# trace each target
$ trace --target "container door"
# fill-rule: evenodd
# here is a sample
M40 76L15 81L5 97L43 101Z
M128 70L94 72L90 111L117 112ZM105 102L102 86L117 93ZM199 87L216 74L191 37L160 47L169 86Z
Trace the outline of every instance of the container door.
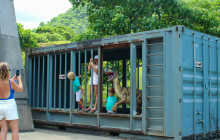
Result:
M182 133L183 137L189 136L193 136L195 138L201 137L205 138L207 133L211 136L214 135L215 131L219 129L218 122L219 114L218 110L219 102L219 57L219 51L217 48L218 45L215 38L211 38L207 36L205 36L200 33L195 33L190 30L187 30L183 33L182 50L183 61L182 65L183 89L182 121Z

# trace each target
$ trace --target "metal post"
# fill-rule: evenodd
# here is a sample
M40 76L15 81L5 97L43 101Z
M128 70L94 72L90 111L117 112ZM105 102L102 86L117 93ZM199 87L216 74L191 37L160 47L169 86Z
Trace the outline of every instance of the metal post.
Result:
M78 77L80 75L81 71L81 53L79 49L78 54ZM80 109L80 106L78 102L78 109ZM82 80L78 80L80 81ZM82 78L81 77L81 79L82 79ZM81 82L81 83L82 83L83 82Z
M113 60L112 62L112 68L114 68L115 67L114 62ZM113 83L111 84L112 86L113 88ZM118 99L117 98L117 100L118 100ZM118 109L118 106L117 107Z
M136 114L136 45L132 43L130 45L130 57L131 69L130 67L131 71L131 79L130 86L131 90L130 88L131 93L130 93L131 95L130 96L132 97L130 101L130 129L133 130L133 120L132 116Z
M93 107L93 68L91 66L91 79L90 77L91 83L91 92L90 90L91 95L90 99L91 103L91 110ZM93 58L93 49L91 49L91 58Z
M205 110L205 87L206 89L205 76L206 75L205 68L206 65L205 60L205 50L204 39L204 35L202 35L202 43L203 55L203 59L202 57L203 61L203 130L204 136L206 134L205 121L205 113L206 115Z
M85 50L85 101L84 105L85 103L85 109L87 105L87 50Z
M211 118L212 120L211 113L211 106L212 98L211 85L212 87L211 82L211 49L210 42L210 38L208 38L208 42L209 46L208 44L209 52L209 131L211 134L212 136L212 129L211 131L212 127L212 125L211 122L212 124Z
M106 99L108 96L109 84L107 81L107 95ZM107 60L107 70L109 67L109 63L108 65L109 62Z
M119 61L118 59L117 64L118 75L120 75L120 69L119 65ZM121 84L121 79L119 77L119 81ZM121 98L117 97L117 101L119 101L119 99ZM119 107L120 106L117 106L117 110Z
M56 91L57 87L57 54L55 54L54 59L55 63L54 64L54 110L56 107L56 103L57 89Z
M97 110L98 108L97 112L98 110L97 119L97 124L99 128L100 126L100 118L99 113L102 112L102 97L103 91L102 93L103 89L102 76L103 75L102 71L103 63L103 51L101 47L99 47L98 50L98 99Z
M146 101L147 103L146 97L147 79L147 72L146 74L147 70L147 41L146 38L142 44L142 130L144 133L145 134L147 133L146 128L146 122L147 124L146 118L147 120L146 113Z
M48 113L49 109L49 99L50 85L50 72L51 74L50 69L50 54L47 54L47 89L46 96L47 94L46 98L47 96L46 105L46 118L48 122L49 120L49 111Z
M127 87L127 78L128 68L127 70L128 66L127 68L128 64L127 65L128 61L127 59L126 62L126 68L125 66L126 70L126 73L125 71L126 75L126 82L125 86Z
M217 56L216 54L217 60L216 59L217 63L217 128L219 134L219 115L220 111L219 108L220 110L219 103L219 58L220 60L219 55L218 40L217 38L216 43L216 48Z
M33 81L33 109L35 106L35 101L36 95L35 97L36 86L36 82L35 84L36 80L36 57L34 57L34 67L33 78L34 76Z
M72 109L75 109L75 94L73 90L72 80L71 82L70 80L70 105L69 120L71 125L72 123ZM76 53L73 51L71 51L71 57L70 64L71 68L70 68L72 72L75 72L76 70L76 64L75 66L76 62Z
M66 111L66 106L67 102L66 104L67 96L67 78L65 78L64 85L64 108ZM67 52L65 52L65 77L67 74Z
M29 104L32 105L32 103L33 99L31 98L32 90L32 77L33 77L32 73L32 69L33 65L32 63L33 59L31 58L29 58L29 89L28 87L29 93Z
M193 114L193 123L194 121L193 125L194 137L195 140L196 138L196 114L197 116L196 111L196 68L195 64L196 60L196 52L195 48L196 50L195 45L195 33L193 33L193 63L194 77L194 92L193 90L194 94L194 102L193 107L194 105Z
M61 80L59 80L59 109L61 109L61 91L62 93L61 88ZM59 73L61 76L62 72L62 54L60 52L60 68Z
M138 73L137 78L138 76L137 80L138 78L137 83L137 88L139 91L139 69L140 65L139 67L139 61L140 59L138 57Z
M52 81L52 77L53 73L52 74L53 68L53 56L51 55L50 54L48 60L49 58L49 69L48 67L49 71L48 69L49 81L48 80L49 84L49 88L48 99L48 105L49 103L48 109L50 110L52 107L52 85L53 85Z
M43 68L42 81L42 108L44 108L44 97L45 91L44 93L45 89L45 56L43 56Z
M37 100L37 106L39 109L40 101L40 56L38 56L38 89L37 89L38 91L37 95L38 93Z
M117 64L118 69L117 67L118 71L118 75L120 75L120 63L118 59ZM118 79L120 80L122 79ZM120 82L121 82L122 81L120 81Z
M122 80L123 78L122 83L122 87L127 87L127 77L126 79L127 75L127 62L125 58L123 61L123 69L122 67L123 72L123 76ZM125 113L126 107L126 103L123 103L122 105L123 113Z

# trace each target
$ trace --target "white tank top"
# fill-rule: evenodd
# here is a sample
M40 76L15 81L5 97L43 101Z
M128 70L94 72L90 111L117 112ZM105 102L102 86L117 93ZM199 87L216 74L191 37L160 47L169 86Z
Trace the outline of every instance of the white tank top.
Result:
M95 72L93 68L93 79L97 79L98 81L98 73ZM98 69L98 65L94 65L95 68Z

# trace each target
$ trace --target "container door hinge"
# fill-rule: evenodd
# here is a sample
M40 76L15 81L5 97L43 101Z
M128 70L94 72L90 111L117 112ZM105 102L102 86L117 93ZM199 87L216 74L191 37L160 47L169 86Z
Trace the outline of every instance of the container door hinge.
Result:
M182 132L180 130L179 132L179 136L182 136Z
M182 99L179 99L179 103L182 103Z
M183 67L181 66L179 66L179 71L183 71Z

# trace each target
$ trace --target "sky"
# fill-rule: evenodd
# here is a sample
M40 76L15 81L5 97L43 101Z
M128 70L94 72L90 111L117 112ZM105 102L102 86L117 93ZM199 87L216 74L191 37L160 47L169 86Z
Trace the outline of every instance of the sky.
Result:
M14 0L14 4L16 17L17 23L21 23L23 25L25 29L30 29L37 28L42 20L44 23L48 23L46 22L49 21L54 17L58 16L58 15L63 13L67 11L72 6L68 0Z

